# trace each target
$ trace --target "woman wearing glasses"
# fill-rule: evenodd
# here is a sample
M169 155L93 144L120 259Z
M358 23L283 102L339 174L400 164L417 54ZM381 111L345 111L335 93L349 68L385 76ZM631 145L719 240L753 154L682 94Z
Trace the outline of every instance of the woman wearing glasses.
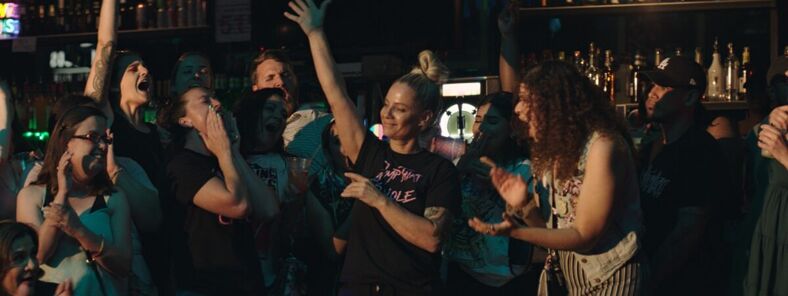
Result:
M18 197L17 216L18 221L29 225L38 231L39 238L37 258L46 274L40 279L45 282L60 283L69 280L74 284L74 294L79 295L108 295L123 294L123 279L129 274L131 253L130 218L128 205L123 192L113 190L112 182L106 170L108 149L111 141L107 134L107 119L102 111L91 107L75 107L61 115L54 128L52 136L47 145L46 157L37 181L21 190Z

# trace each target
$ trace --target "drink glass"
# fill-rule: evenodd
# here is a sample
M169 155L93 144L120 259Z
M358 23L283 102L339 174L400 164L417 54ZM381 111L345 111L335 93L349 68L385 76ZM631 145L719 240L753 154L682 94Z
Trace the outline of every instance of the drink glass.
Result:
M295 194L300 194L306 192L308 185L308 174L311 163L311 159L299 157L286 157L286 164L288 169L288 173L289 183L294 186L295 190L296 190Z

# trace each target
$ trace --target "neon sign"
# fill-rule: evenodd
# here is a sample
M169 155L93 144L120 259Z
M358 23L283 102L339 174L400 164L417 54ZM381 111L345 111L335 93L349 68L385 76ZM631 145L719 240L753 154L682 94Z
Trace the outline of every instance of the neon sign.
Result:
M20 29L21 25L20 18L20 12L19 10L20 6L14 3L0 3L0 36L9 36L14 37L20 34Z

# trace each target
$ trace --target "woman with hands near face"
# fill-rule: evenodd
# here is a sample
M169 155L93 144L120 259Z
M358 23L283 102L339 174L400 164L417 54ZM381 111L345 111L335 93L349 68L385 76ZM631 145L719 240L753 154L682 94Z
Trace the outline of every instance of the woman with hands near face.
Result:
M106 117L102 111L96 108L79 106L68 110L58 119L47 147L46 157L37 181L26 187L19 193L17 211L18 221L28 224L38 231L39 239L37 257L45 273L42 281L56 283L71 281L74 286L74 293L95 295L125 293L126 279L130 269L131 254L130 217L128 205L122 192L114 190L107 169L107 150L111 141L107 134Z
M788 291L788 285L783 281L776 281L772 280L786 278L788 274L784 267L788 265L785 254L785 246L788 242L785 235L788 231L788 224L785 219L788 215L788 204L785 200L788 196L788 163L788 146L786 142L786 130L788 126L788 106L783 105L774 109L769 116L769 123L761 125L758 135L758 146L762 151L763 155L772 158L770 166L769 182L764 197L763 206L752 236L748 269L744 284L744 295L779 295Z
M173 155L167 165L167 177L172 186L174 196L178 204L175 210L182 213L182 237L178 237L174 250L174 269L177 291L203 294L256 295L263 293L263 278L255 247L251 220L268 221L278 212L277 195L256 176L244 159L239 150L240 137L234 120L231 114L223 112L221 105L209 90L202 87L192 87L165 106L161 114L161 124L173 133Z

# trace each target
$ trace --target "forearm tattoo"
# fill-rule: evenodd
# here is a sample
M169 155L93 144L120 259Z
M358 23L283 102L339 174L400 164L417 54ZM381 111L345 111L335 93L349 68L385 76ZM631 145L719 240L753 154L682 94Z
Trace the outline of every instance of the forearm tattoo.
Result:
M447 236L449 232L449 228L451 224L451 215L449 211L445 208L441 207L427 207L424 212L424 217L431 221L434 226L434 230L433 235L438 236L443 240Z
M95 64L95 74L91 82L94 90L86 95L95 99L100 102L104 100L108 92L107 83L111 69L112 62L114 58L114 53L115 41L110 41L100 46L102 47L98 49L99 55L96 59Z

